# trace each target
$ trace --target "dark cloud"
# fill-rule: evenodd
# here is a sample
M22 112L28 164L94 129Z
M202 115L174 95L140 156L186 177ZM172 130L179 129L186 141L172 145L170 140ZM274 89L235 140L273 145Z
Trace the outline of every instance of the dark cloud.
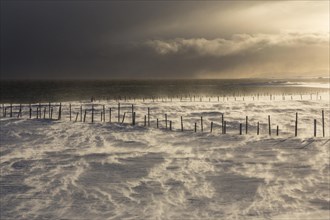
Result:
M262 75L275 66L276 72L308 72L314 70L327 70L329 35L309 30L293 30L294 34L283 33L276 27L283 25L280 13L277 20L266 25L265 24L277 14L271 13L272 17L257 21L259 15L267 12L267 7L282 7L276 2L267 3L258 1L228 2L138 2L126 1L122 2L102 1L1 1L1 79L16 79L29 78L33 79L92 78L159 78L222 77L245 77ZM300 16L295 12L287 13L286 23L293 24L283 28L299 27L300 23L294 23L300 17L304 23L309 18L318 17L301 4L296 6L289 2L287 7L305 9L304 14ZM314 10L324 7L320 5L313 8ZM250 17L254 15L249 21L246 16ZM312 60L307 54L313 55ZM248 27L247 22L252 23Z

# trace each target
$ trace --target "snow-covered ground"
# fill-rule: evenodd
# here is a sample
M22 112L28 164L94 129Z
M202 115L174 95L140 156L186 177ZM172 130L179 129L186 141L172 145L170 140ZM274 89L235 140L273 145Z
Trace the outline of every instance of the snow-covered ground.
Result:
M329 155L329 93L321 93L316 96L302 95L286 96L284 101L282 96L240 97L207 97L192 99L188 97L182 99L130 100L121 100L121 118L126 111L124 123L117 123L117 100L98 100L93 103L95 110L94 123L91 123L91 103L86 101L72 102L72 121L69 120L68 102L62 104L63 111L61 120L35 119L34 111L30 120L27 105L23 108L23 118L17 118L18 104L14 105L13 117L9 119L7 103L7 118L1 118L1 196L0 219L188 219L329 219L330 200ZM75 121L76 113L80 113L80 105L87 110L86 122ZM131 126L131 107L134 103L137 125ZM221 132L221 121L222 113L227 124L227 135ZM172 123L173 130L165 129L164 114ZM144 126L144 118L150 107L150 126ZM294 131L296 112L298 113L298 136L294 137ZM322 137L322 109L325 117L325 137ZM104 104L106 111L105 122L99 122ZM271 118L272 136L268 135L268 114ZM53 118L57 118L58 106L53 103ZM248 134L245 134L245 116L248 116ZM317 137L314 137L314 119L317 119ZM112 107L112 123L109 123L109 107ZM181 132L180 116L183 117L184 132ZM239 135L239 123L243 124L243 135ZM256 134L258 121L260 125L260 135ZM213 132L210 134L210 123L214 123ZM279 125L279 136L276 136L276 125ZM203 133L200 124L201 115L203 119ZM159 129L156 128L156 118L159 118ZM197 133L193 132L196 121ZM35 112L37 104L33 106Z

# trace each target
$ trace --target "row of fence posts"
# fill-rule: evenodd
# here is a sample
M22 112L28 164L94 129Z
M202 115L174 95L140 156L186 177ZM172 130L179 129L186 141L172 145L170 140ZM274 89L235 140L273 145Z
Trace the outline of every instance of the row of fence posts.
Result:
M86 122L87 109L85 109L83 116L83 109L81 104L80 107L80 113L78 111L76 114L75 121L76 123L80 114L80 122ZM124 112L121 122L121 106L118 102L118 123L124 123L126 115L126 112ZM224 114L221 114L221 130L222 134L226 134L226 125L227 123L224 119ZM147 111L147 115L144 116L144 126L150 126L150 109L148 106ZM37 105L36 116L37 119L42 119L42 107L40 103ZM172 130L172 121L168 119L168 115L164 113L165 119L165 128L168 129L168 123L169 125L169 129ZM134 110L134 106L132 103L131 107L132 121L132 125L136 125L136 113ZM53 119L53 108L50 102L48 105L48 115L49 119ZM298 113L296 113L295 118L295 130L294 132L295 136L298 136ZM101 113L101 122L105 122L106 112L105 105L103 105ZM268 114L268 132L270 136L272 135L271 122L271 118ZM325 137L324 120L324 110L322 110L322 136ZM62 103L60 103L59 107L57 120L61 120L62 114ZM94 123L94 115L95 113L94 104L92 104L91 109L91 122ZM20 103L17 118L22 117L22 111L23 107ZM317 130L317 121L318 120L314 119L314 135L316 138ZM245 123L245 133L248 134L248 116L246 116ZM10 103L9 110L9 117L13 117L13 107ZM184 132L183 116L180 116L181 131ZM72 107L69 103L69 118L72 122ZM32 119L32 106L33 105L29 104L29 118ZM200 122L200 127L202 133L204 129L203 126L203 118L201 115ZM109 108L109 121L111 124L112 112L112 108ZM261 123L257 122L257 135L261 134L260 133L260 124ZM239 134L242 135L242 128L243 126L241 122L239 125ZM3 117L6 117L7 111L3 104ZM43 111L43 118L46 119L46 106L44 106ZM215 123L211 122L210 131L212 134L214 124ZM276 135L279 136L279 127L277 124L276 129ZM195 121L194 126L194 132L197 132L197 124ZM156 127L159 128L159 120L157 117L156 122Z

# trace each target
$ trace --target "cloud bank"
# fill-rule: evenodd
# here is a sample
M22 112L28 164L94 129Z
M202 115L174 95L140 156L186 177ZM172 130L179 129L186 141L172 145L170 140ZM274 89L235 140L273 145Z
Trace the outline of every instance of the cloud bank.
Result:
M148 46L152 48L159 54L164 55L168 54L181 53L181 54L194 52L200 55L223 56L232 55L249 52L254 52L270 47L293 47L316 46L325 46L329 44L329 33L288 33L286 34L277 35L261 34L256 34L252 35L246 34L234 34L231 39L218 38L214 39L196 38L190 39L178 38L167 40L150 40L144 43Z

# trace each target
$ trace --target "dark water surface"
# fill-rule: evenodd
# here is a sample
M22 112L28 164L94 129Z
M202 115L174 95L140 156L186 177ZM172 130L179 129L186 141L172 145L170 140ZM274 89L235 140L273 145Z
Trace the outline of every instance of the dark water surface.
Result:
M315 83L323 84L328 83L328 79L290 80L256 79L239 79L215 80L124 80L70 81L0 81L1 93L0 102L22 102L59 101L71 101L89 99L94 96L96 99L117 98L123 97L132 98L139 98L189 96L190 95L217 96L230 95L269 94L273 94L312 93L326 91L326 88L322 88L302 87L302 84Z

